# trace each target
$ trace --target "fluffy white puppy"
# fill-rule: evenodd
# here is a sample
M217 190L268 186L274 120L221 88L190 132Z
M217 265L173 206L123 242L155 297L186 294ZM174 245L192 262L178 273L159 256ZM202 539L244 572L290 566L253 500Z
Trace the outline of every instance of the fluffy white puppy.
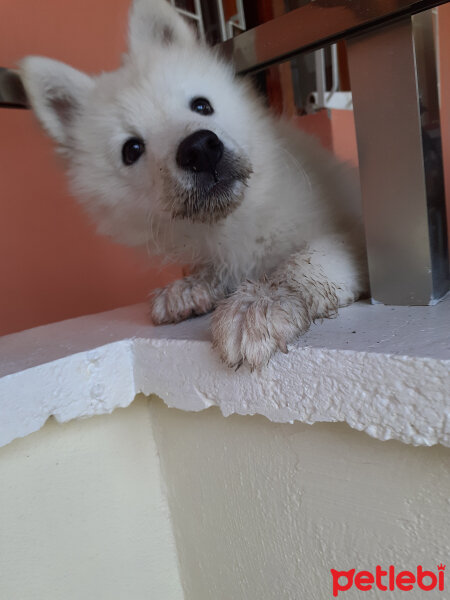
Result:
M368 290L357 182L352 174L313 139L271 115L246 82L236 77L231 67L197 39L190 27L165 0L134 0L130 14L129 51L120 70L91 77L55 60L29 56L21 62L21 77L37 117L66 157L71 188L98 225L98 231L131 246L146 245L151 252L192 267L190 275L154 293L151 312L154 323L174 323L215 309L212 320L212 341L229 367L246 363L252 368L263 366L277 349L287 352L287 345L307 330L313 320L334 315L338 307L351 303Z

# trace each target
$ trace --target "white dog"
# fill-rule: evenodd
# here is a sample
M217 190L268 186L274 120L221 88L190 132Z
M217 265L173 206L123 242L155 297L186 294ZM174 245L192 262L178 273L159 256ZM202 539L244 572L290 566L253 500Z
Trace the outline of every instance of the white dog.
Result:
M33 109L68 160L68 171L72 188L97 224L99 231L131 246L147 245L151 252L191 266L191 274L154 293L151 313L155 323L174 323L215 309L212 320L212 341L229 367L246 363L252 368L263 366L277 349L287 352L287 345L307 330L314 319L327 317L367 292L367 278L357 185L352 174L313 139L284 122L274 119L254 94L248 82L236 78L231 67L198 40L188 24L164 0L135 0L130 16L128 53L120 70L91 77L55 60L29 56L21 62L21 75Z

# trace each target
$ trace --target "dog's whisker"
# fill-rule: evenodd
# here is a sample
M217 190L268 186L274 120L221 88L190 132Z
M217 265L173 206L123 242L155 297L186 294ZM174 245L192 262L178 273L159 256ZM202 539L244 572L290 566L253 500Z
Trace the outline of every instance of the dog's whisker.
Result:
M303 166L301 164L286 148L280 145L279 147L284 153L288 155L289 158L294 165L303 175L311 192L312 188L310 177Z

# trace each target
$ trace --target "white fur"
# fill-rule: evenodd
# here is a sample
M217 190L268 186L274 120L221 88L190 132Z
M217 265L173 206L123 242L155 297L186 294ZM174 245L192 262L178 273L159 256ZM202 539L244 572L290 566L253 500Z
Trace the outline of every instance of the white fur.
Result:
M68 159L68 170L72 187L101 232L129 245L148 247L149 252L192 267L193 274L181 283L177 282L155 295L153 317L156 322L174 322L209 310L221 303L213 319L213 340L225 362L231 366L247 363L253 368L262 366L277 348L284 350L316 318L326 316L368 291L360 215L358 185L353 174L311 138L288 123L274 119L246 82L236 79L232 69L211 50L201 44L178 14L164 0L135 0L130 17L130 49L120 70L92 78L54 60L30 56L21 62L22 79L37 116ZM212 130L230 151L250 162L253 172L246 185L236 181L237 194L243 190L243 202L225 217L213 223L174 219L171 211L177 199L167 197L168 180L186 188L191 184L174 159L179 145L186 136L200 129ZM133 135L144 139L147 150L135 165L125 166L121 160L122 144ZM190 101L197 96L211 100L215 113L207 117L191 112Z

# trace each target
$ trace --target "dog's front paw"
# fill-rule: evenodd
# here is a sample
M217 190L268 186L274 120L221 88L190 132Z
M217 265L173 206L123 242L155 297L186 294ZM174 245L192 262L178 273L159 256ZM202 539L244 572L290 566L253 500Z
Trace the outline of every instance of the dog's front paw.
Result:
M214 309L215 299L212 288L208 283L193 276L189 276L173 282L164 288L155 290L152 295L151 306L151 315L153 323L157 325L172 323L176 323L194 316L202 315Z
M285 287L268 282L245 282L232 296L220 303L213 315L212 324L213 342L224 362L231 367L237 367L244 363L253 370L264 366L277 350L287 353L287 345L309 328L311 320L307 306L302 296Z

